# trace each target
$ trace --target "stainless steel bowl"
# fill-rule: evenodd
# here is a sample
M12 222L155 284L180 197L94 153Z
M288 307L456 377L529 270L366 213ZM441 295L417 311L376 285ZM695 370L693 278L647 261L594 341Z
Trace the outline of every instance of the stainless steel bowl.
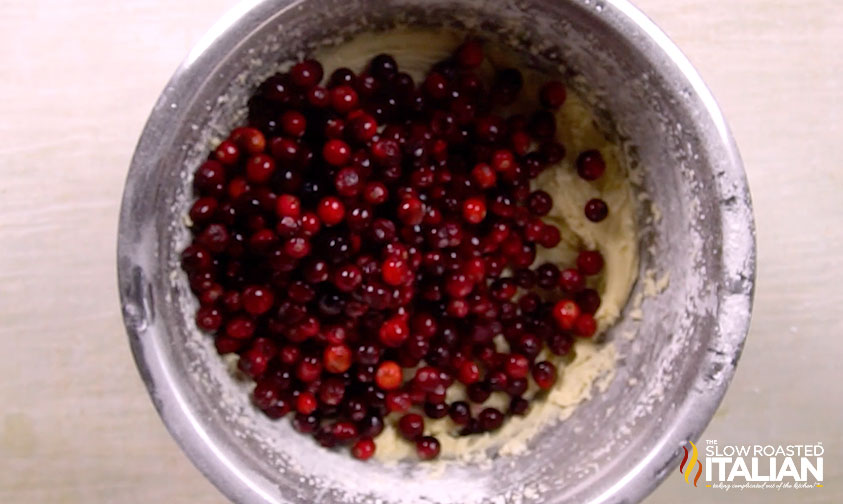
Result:
M124 317L137 365L164 423L199 469L235 502L298 503L330 502L437 503L633 503L647 496L675 465L683 443L698 437L711 418L733 374L749 324L755 265L754 233L750 199L738 151L714 99L688 61L658 28L625 0L387 0L270 0L244 2L226 15L193 50L162 93L139 142L126 183L119 228L118 271ZM611 387L580 407L570 419L540 433L525 455L495 458L483 467L452 468L431 476L422 465L362 463L323 450L291 430L287 422L272 422L253 412L242 386L231 379L209 340L197 332L189 314L194 303L178 266L178 254L188 235L182 219L190 202L189 175L207 151L209 141L239 121L248 94L279 62L309 49L315 43L392 25L396 20L415 25L450 25L497 36L526 55L531 64L551 72L561 72L588 97L604 122L628 147L625 154L640 176L642 245L641 271L670 272L669 289L644 301L640 323L628 315L608 334L622 355ZM646 211L651 200L661 211L661 220ZM619 336L636 326L638 335L634 340ZM638 281L633 297L645 290L645 282Z

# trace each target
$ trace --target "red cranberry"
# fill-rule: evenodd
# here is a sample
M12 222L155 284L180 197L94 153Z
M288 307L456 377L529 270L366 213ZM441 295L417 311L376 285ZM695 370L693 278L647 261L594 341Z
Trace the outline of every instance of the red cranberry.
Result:
M401 285L405 280L408 270L405 261L399 257L391 256L384 261L382 268L382 277L385 283L395 286Z
M424 218L425 210L425 205L417 198L413 197L409 197L403 199L399 205L397 211L397 216L405 225L412 226L420 224Z
M308 392L301 392L298 397L296 401L296 408L298 412L304 415L308 415L312 413L316 410L318 406L318 402L316 398L312 393Z
M380 80L385 81L393 77L397 72L398 66L394 58L387 54L379 54L372 59L369 66L369 70L373 76Z
M334 277L334 285L341 291L346 292L350 292L356 289L362 282L362 273L358 267L354 265L344 265L336 270Z
M378 205L385 202L388 197L386 186L380 182L369 182L364 191L363 198L369 203L373 205Z
M424 436L419 438L416 443L417 452L421 460L430 460L438 457L441 448L439 442L435 437L429 436Z
M545 361L534 364L532 371L532 375L534 380L539 387L543 389L550 389L555 383L557 379L557 370L555 364Z
M249 181L256 183L265 183L271 178L275 170L275 162L270 156L263 154L256 154L248 159L246 167L246 174Z
M367 114L361 114L352 121L350 125L351 129L351 133L354 139L360 142L366 142L372 139L377 133L378 124L373 117Z
M301 137L305 134L307 123L305 116L299 112L292 110L287 110L280 118L282 130L289 136L297 138Z
M482 383L474 383L467 388L467 393L470 401L477 404L481 404L485 402L491 396L491 391L488 386Z
M348 85L340 85L330 90L331 98L331 105L335 111L341 114L345 114L356 108L358 105L359 101L357 93L354 88Z
M240 149L235 143L229 140L222 141L214 152L214 155L217 160L224 165L230 166L236 164L240 157Z
M608 214L608 205L601 199L595 198L588 201L585 206L585 214L588 219L593 222L599 222L605 219Z
M469 198L463 202L462 212L463 210L463 218L467 221L473 224L477 224L483 221L486 216L486 204L483 198Z
M310 88L316 85L321 81L324 74L322 66L317 60L305 60L294 65L290 70L290 79L295 85L301 88Z
M262 153L266 147L266 138L260 130L250 127L241 127L232 131L231 140L244 150L250 154L255 154Z
M199 328L206 331L216 331L221 325L223 320L222 315L216 307L205 306L199 308L196 315L196 323Z
M577 258L577 266L580 272L585 275L596 275L602 270L604 263L602 255L599 251L589 251L585 250L580 252Z
M329 196L322 199L317 208L317 214L320 220L327 226L333 226L339 224L344 219L345 209L344 205L338 198Z
M531 214L539 217L547 215L551 210L553 203L552 197L544 191L538 190L530 194L528 201L528 207Z
M348 163L351 157L351 150L347 143L341 140L333 139L325 143L322 154L326 162L334 166L342 166Z
M271 290L258 286L250 286L243 291L242 298L243 308L252 315L257 316L267 312L272 306L274 301L274 297Z
M564 104L567 95L565 86L560 81L550 81L542 86L540 90L540 100L543 106L552 109L559 109Z
M461 401L451 403L449 410L449 417L458 425L467 425L471 417L471 412L468 403Z
M525 356L517 354L510 354L507 358L505 365L506 374L511 378L517 379L526 377L529 371L529 361Z
M478 419L480 428L486 431L492 431L497 429L502 425L504 417L502 413L495 408L486 408L480 412Z
M383 390L394 390L401 386L403 382L403 376L401 368L398 364L392 361L383 361L378 367L375 377L376 384Z
M546 248L554 248L560 243L561 239L561 234L558 228L552 225L546 225L543 229L538 241L540 245Z
M322 109L327 108L330 104L331 99L329 91L323 87L319 86L314 86L307 91L307 101L313 108Z
M359 460L367 460L374 455L376 448L374 441L370 438L362 438L355 443L351 450L352 456Z
M251 337L255 330L255 324L250 318L242 317L236 317L229 320L226 325L225 331L228 336L235 339L247 339Z
M560 328L564 330L571 330L574 326L576 320L580 314L580 307L572 300L561 300L554 305L552 314Z
M582 337L591 337L595 334L597 327L596 321L591 314L585 313L581 313L577 318L574 325L574 329L577 334Z
M480 142L493 143L497 143L505 136L506 130L506 126L504 120L498 116L487 116L479 118L475 121L475 135Z
M482 44L480 42L473 40L467 40L456 49L456 61L462 68L471 69L475 68L481 65L484 59L484 53Z
M586 180L591 181L597 180L602 176L606 169L605 162L600 152L596 150L589 150L581 153L576 160L577 171L580 177Z
M303 382L308 383L313 382L318 379L322 371L322 363L317 357L311 356L305 356L298 364L296 371L297 378Z
M402 436L411 441L413 441L423 434L424 426L424 420L422 416L418 414L411 413L400 418L398 425L398 429Z
M576 293L582 291L585 287L585 279L581 273L576 269L570 268L562 271L559 277L559 284L565 292Z
M341 379L337 378L328 378L323 380L319 388L319 392L318 396L321 403L331 406L335 406L340 404L345 394L345 385Z
M487 189L495 186L497 177L493 168L488 163L477 163L471 173L472 180L482 189Z
M331 373L343 373L349 369L351 365L351 350L345 345L334 345L326 348L323 357L325 370Z
M601 303L601 299L599 293L593 289L585 289L576 295L576 301L581 309L582 313L595 314Z

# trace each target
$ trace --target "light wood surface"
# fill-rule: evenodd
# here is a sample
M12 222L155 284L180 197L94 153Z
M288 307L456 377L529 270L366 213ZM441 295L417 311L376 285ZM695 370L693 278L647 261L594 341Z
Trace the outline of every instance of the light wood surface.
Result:
M220 503L225 501L178 450L156 415L133 365L120 317L115 279L115 236L121 189L134 145L157 94L192 44L232 3L225 0L202 0L111 2L102 0L0 2L0 258L0 503ZM637 4L675 40L701 72L725 111L743 154L754 198L758 231L758 278L752 330L733 385L704 438L734 443L823 443L826 448L825 488L801 493L735 492L715 494L689 487L672 475L647 503L760 502L843 502L841 356L843 352L843 228L838 221L843 214L843 106L843 5L837 0L637 0Z

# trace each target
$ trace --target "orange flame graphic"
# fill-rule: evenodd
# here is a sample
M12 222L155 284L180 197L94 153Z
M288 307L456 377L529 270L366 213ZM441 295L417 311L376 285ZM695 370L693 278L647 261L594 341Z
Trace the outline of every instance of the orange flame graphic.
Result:
M697 472L693 482L694 486L696 487L702 471L702 465L698 458L698 452L697 448L693 442L689 441L690 445L692 446L692 450L690 453L690 461L689 458L689 451L685 446L683 449L685 453L682 461L680 464L680 473L684 474L685 481L690 484L690 475L693 470L695 463L697 466ZM687 469L686 466L686 461L687 463Z

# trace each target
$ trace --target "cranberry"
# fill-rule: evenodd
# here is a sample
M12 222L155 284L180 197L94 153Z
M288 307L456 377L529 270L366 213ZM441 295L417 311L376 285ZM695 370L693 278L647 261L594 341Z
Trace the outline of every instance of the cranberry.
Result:
M323 148L322 155L326 162L334 166L342 166L348 163L351 157L351 150L347 143L341 140L333 139L326 142Z
M317 60L305 60L294 65L290 70L290 79L295 85L301 88L310 88L318 84L323 79L323 67Z
M588 201L585 206L585 214L588 219L593 222L599 222L605 219L608 214L608 205L601 199L595 198Z
M378 205L384 203L388 197L386 186L380 182L369 182L366 187L363 195L365 200L372 205Z
M476 225L484 220L486 216L486 204L483 198L469 198L463 202L462 210L464 219L468 222Z
M283 194L278 197L276 207L276 212L279 217L291 217L295 219L299 218L301 214L301 204L298 198L292 195L287 194Z
M580 252L577 258L577 266L580 272L585 275L596 275L602 270L604 262L602 255L599 251L589 251L585 250Z
M441 448L439 442L435 437L429 436L424 436L419 438L416 442L417 453L422 460L430 460L438 457Z
M222 315L219 310L215 307L204 306L199 308L196 315L196 323L199 328L206 331L216 331L221 326L223 319Z
M316 398L312 393L308 392L301 392L298 397L296 401L296 410L300 413L304 415L309 415L315 411L318 406L318 402Z
M538 241L540 245L546 248L553 248L557 246L561 240L561 234L558 228L552 225L545 225L539 238Z
M337 269L334 274L334 285L341 291L346 292L350 292L356 289L363 282L362 273L358 267L354 265L344 265Z
M255 324L251 319L241 316L230 319L227 323L225 329L226 335L235 339L247 339L251 337L255 330Z
M319 388L319 392L318 396L321 403L331 406L335 406L340 404L345 394L345 386L342 380L338 378L328 378L323 380Z
M352 359L351 350L345 345L340 344L327 347L324 352L324 369L331 373L343 373L350 368Z
M576 303L579 305L583 313L594 314L601 304L601 299L599 293L593 289L585 289L576 295Z
M402 416L398 423L398 429L402 436L409 440L413 441L423 434L424 426L424 420L422 416L418 414L412 413Z
M485 431L492 431L497 429L502 425L504 417L502 413L495 408L484 408L478 416L479 426Z
M593 336L596 332L597 326L596 322L592 315L587 313L581 313L577 318L574 324L574 329L577 335L588 338Z
M485 402L491 395L491 391L488 386L482 383L474 383L467 388L467 393L470 401L477 404L481 404Z
M473 40L467 40L456 49L456 62L462 67L468 69L472 69L481 65L484 59L484 53L482 44L480 42Z
M258 129L250 127L241 127L232 131L231 140L244 150L250 154L255 154L262 153L266 147L266 139L263 133Z
M467 425L471 417L471 411L468 403L461 401L451 403L448 413L453 422L459 425Z
M359 100L358 95L354 88L348 85L340 85L330 90L332 108L337 112L341 114L345 114L356 108L358 106Z
M581 273L576 269L570 268L562 271L559 277L559 284L565 292L576 293L582 291L585 287L585 279Z
M532 375L534 380L539 387L546 390L551 388L555 383L557 379L557 371L555 365L545 360L534 365L532 371Z
M280 119L282 130L288 135L296 138L301 137L305 134L307 123L305 116L299 112L292 110L288 110L282 115Z
M296 368L296 377L303 382L308 383L313 382L318 379L321 374L322 368L322 364L320 360L313 356L305 356L298 364Z
M544 191L538 190L530 194L528 202L528 207L531 214L537 216L544 216L548 214L552 208L553 202L552 197Z
M358 440L351 449L352 456L359 460L367 460L373 456L376 449L376 445L372 439L367 437Z
M377 370L375 377L375 381L380 388L384 390L394 390L401 386L403 379L401 367L396 363L392 361L385 361L380 364Z
M526 377L529 371L530 362L525 356L517 354L510 354L507 358L505 365L506 374L511 378L517 379Z
M560 81L550 81L543 85L540 91L540 100L543 106L552 109L559 109L564 104L567 95L565 86Z
M270 290L259 286L250 286L243 291L242 298L243 308L252 315L257 316L269 311L273 304L274 300L274 296Z
M327 226L333 226L339 224L344 218L345 208L342 202L337 198L328 196L322 199L317 208L317 214L322 223L323 223Z
M312 86L307 93L307 101L313 108L322 109L327 108L330 104L331 99L329 91L323 87L319 86Z
M425 213L425 206L417 197L407 197L402 200L397 209L397 216L405 225L412 226L421 224Z
M580 307L572 300L561 300L554 305L552 314L560 328L564 330L569 330L573 328L576 320L580 314Z
M214 155L217 160L224 165L230 166L235 164L239 161L240 155L240 149L235 143L229 140L222 141L214 152Z

